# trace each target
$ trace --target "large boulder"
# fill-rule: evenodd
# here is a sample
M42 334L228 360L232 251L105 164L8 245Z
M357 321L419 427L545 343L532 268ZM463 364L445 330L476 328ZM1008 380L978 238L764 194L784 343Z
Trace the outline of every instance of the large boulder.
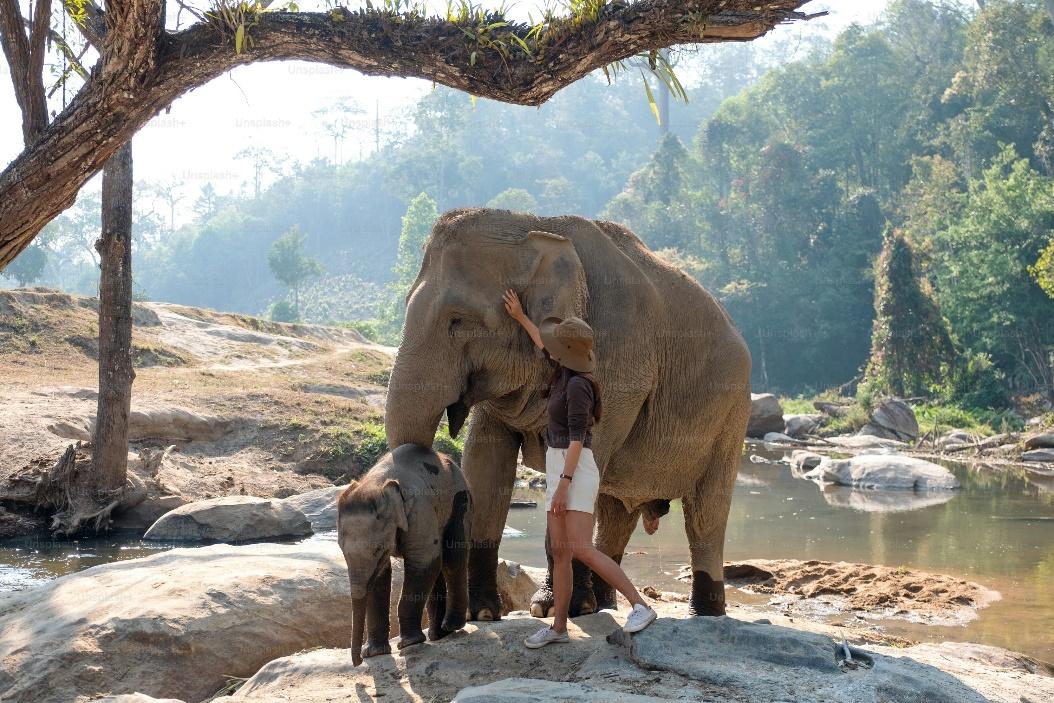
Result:
M268 499L250 496L225 496L186 504L164 514L148 529L143 539L166 541L213 541L233 543L247 541L308 536L312 533L311 524L303 512L280 499Z
M901 441L910 442L919 438L919 427L914 413L910 406L902 400L894 398L882 400L873 410L869 422L860 431L860 435L871 435Z
M793 414L791 415L784 415L784 434L794 438L801 438L814 433L821 425L825 417L823 414Z
M302 512L310 522L312 530L317 533L335 530L337 517L336 502L340 494L349 486L345 485L326 487L290 496L284 499L284 503Z
M926 701L930 703L1018 703L1022 700L1049 700L1054 690L1054 680L1031 671L1011 654L1007 658L964 656L952 647L850 648L852 662L846 665L841 643L822 633L804 631L798 619L794 626L750 622L731 617L689 618L686 604L656 603L663 616L643 632L629 636L620 629L622 618L606 611L573 619L568 624L573 644L527 651L521 641L545 623L519 614L491 623L470 623L462 633L388 655L369 658L359 667L353 666L347 649L314 649L270 662L232 696L232 701L320 703L338 700L381 700L393 703L428 700L515 703L585 700L606 701L724 700L769 703L779 701L860 703L880 701Z
M784 427L783 412L778 399L771 393L760 394L751 393L751 412L746 435L753 438L762 438L767 432L783 432Z
M1035 449L1024 452L1021 456L1021 460L1029 462L1054 462L1054 449Z
M862 454L843 460L826 458L815 468L802 476L820 482L865 489L884 490L916 490L921 491L958 489L960 485L958 480L947 468L919 458L900 455L876 454Z
M0 699L8 703L69 703L108 694L140 693L155 697L200 701L225 686L227 676L248 677L268 661L306 648L346 646L350 635L350 600L345 562L334 542L313 542L299 545L262 544L242 546L221 545L168 551L145 558L111 563L68 575L28 590L0 596Z
M1046 432L1027 437L1024 442L1025 448L1027 449L1050 448L1054 448L1054 432Z

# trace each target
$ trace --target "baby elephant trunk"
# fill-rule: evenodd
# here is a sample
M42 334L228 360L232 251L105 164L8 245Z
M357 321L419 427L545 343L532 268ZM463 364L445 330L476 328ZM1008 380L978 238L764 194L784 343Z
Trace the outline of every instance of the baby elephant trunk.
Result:
M362 655L361 653L365 623L366 597L353 599L353 627L351 649L353 664L357 667L362 661Z

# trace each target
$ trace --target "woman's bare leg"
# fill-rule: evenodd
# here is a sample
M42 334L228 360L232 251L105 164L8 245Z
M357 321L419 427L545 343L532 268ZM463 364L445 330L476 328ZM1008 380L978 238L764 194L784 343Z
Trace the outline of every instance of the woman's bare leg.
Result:
M568 510L563 519L567 542L570 546L570 553L568 557L568 584L570 584L570 559L574 558L587 565L591 570L619 592L633 605L639 604L647 605L618 563L593 546L594 516L589 513ZM554 570L554 591L556 579ZM568 586L568 598L570 594L570 586Z
M554 602L554 617L552 629L558 632L565 632L568 614L572 590L572 552L568 540L566 523L564 518L555 516L552 512L547 512L547 531L553 563L552 570L552 582Z

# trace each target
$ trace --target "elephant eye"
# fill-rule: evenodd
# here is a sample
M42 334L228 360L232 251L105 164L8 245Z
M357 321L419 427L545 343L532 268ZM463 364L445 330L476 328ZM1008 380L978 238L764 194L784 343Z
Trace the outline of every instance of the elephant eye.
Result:
M449 325L448 332L451 337L455 336L462 323L462 317L456 317L451 318Z

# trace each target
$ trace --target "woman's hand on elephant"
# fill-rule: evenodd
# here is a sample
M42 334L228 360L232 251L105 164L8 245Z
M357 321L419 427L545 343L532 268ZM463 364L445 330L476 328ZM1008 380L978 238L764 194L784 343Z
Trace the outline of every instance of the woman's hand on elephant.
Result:
M568 485L561 479L560 484L557 488L550 503L550 511L557 516L562 516L566 513L568 497Z
M519 321L524 318L524 312L517 294L510 288L505 291L503 297L505 310L513 319Z

